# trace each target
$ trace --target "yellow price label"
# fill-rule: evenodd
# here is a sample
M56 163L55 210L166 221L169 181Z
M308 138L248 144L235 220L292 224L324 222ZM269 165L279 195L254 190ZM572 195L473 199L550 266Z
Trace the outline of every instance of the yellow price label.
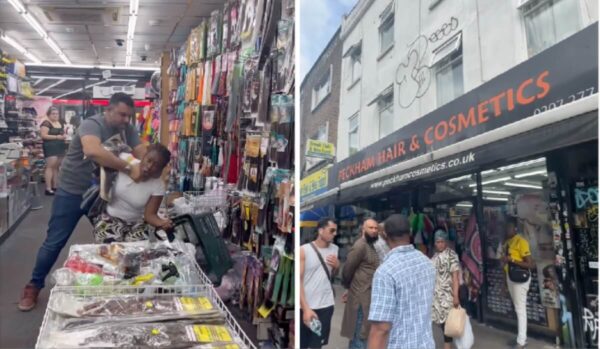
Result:
M214 326L198 325L194 325L193 328L197 338L199 342L205 343L222 342L232 342L232 337L227 328L223 326Z
M195 298L191 297L181 297L180 300L182 307L184 311L194 313L203 310L212 310L213 306L209 299L205 297L199 297Z

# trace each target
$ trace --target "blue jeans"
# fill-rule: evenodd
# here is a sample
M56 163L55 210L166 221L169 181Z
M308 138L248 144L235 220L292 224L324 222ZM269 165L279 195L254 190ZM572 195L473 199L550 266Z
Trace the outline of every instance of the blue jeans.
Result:
M363 321L363 315L362 306L359 305L358 311L357 314L357 320L355 328L354 336L350 342L349 347L349 349L365 349L366 347L366 341L362 339L361 338L360 334L361 334L362 325Z
M48 224L47 236L38 252L36 262L32 274L32 278L30 282L40 289L44 287L46 277L55 263L61 251L66 244L80 219L86 213L80 208L82 200L82 195L77 195L71 194L59 188L56 193L53 202L50 220Z

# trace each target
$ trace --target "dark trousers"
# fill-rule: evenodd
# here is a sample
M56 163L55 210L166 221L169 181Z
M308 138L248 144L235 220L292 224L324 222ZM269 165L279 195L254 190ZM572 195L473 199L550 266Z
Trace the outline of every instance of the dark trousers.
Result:
M80 219L86 213L80 208L82 201L82 195L77 195L71 194L59 188L56 193L53 202L50 220L48 224L47 236L38 252L36 262L32 274L31 282L38 288L43 288L45 285L45 279L55 263L61 251L66 244Z
M319 336L303 323L303 312L301 311L300 317L301 321L300 328L300 345L301 349L319 349L328 344L329 335L330 335L331 322L334 310L334 305L329 307L320 309L312 309L317 315L321 324L321 336Z

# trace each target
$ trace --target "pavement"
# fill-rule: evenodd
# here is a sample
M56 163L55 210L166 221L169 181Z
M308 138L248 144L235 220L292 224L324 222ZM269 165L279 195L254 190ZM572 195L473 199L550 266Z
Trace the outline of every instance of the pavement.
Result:
M517 336L512 333L504 331L479 323L475 320L471 319L475 340L473 348L498 349L505 349L513 347L507 344ZM339 349L348 348L349 343L349 339L340 336L342 319L343 319L344 305L341 300L344 290L341 286L335 284L336 290L336 303L331 328L329 343L324 349ZM552 343L535 339L529 338L527 349L552 349L557 347ZM436 344L436 348L443 348L443 334L441 330L438 326L433 326L434 337Z

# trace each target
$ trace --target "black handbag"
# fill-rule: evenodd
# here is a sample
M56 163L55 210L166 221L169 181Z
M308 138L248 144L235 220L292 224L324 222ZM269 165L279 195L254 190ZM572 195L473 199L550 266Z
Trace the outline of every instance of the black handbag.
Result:
M509 263L508 268L509 268L508 273L509 278L512 282L519 283L524 283L528 281L530 277L530 272L527 268L523 268L513 263Z
M82 201L80 207L80 209L84 211L89 220L92 222L101 214L106 210L107 202L101 198L100 193L100 187L96 184L91 185L82 196Z

